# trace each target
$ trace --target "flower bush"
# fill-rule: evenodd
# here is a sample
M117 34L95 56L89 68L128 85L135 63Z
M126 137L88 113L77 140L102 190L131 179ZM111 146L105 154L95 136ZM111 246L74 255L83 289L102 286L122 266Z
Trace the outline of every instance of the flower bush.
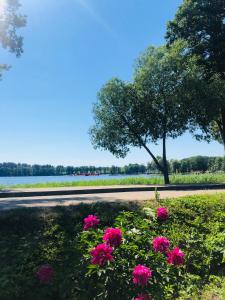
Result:
M176 265L183 265L184 263L184 258L185 254L177 247L176 248L167 253L168 258L167 261L169 264Z
M133 273L133 283L138 285L145 286L146 286L149 278L152 277L152 271L147 267L142 265L138 265L134 268Z
M107 228L103 236L103 241L105 241L107 245L111 246L112 247L117 247L121 244L122 240L122 231L118 228Z
M49 265L43 265L38 269L37 274L36 273L38 279L41 284L46 284L50 283L53 279L53 275L54 273L53 268Z
M105 244L99 244L91 251L92 261L93 264L101 266L106 265L104 264L108 261L112 261L113 259L112 253L113 249Z
M110 293L110 299L135 299L135 294L139 291L139 299L151 299L149 295L153 290L155 299L166 299L166 295L175 293L184 277L185 271L183 266L184 262L184 253L177 247L169 251L170 246L177 246L162 235L156 235L166 230L169 225L165 223L158 222L160 216L163 221L167 219L170 211L165 207L155 210L155 218L150 220L131 212L125 212L120 214L115 220L115 227L99 228L94 231L81 233L81 244L84 255L84 269L86 267L87 271L85 275L89 279L89 284L98 282L99 286L105 286L102 292L96 285L92 293L97 294L102 293L102 299L108 299ZM88 254L89 249L93 249L90 251L91 257ZM102 239L105 243L99 244ZM167 290L166 286L170 287L171 290ZM152 239L152 246L150 242Z
M65 207L57 207L46 210L14 210L2 212L0 216L0 299L5 300L26 300L30 299L45 300L71 300L75 299L84 300L165 300L210 299L215 295L219 295L222 300L224 296L224 284L222 280L225 274L225 256L224 252L225 238L225 196L221 194L206 196L194 196L177 199L154 201L149 202L144 209L131 204L127 205L103 203ZM106 246L112 248L112 260L108 260L102 265L92 263L92 250L102 243ZM152 273L145 286L133 283L133 271L138 264L148 267ZM118 228L123 232L121 243L115 247L109 246L103 237L107 228ZM47 283L41 283L36 273L44 263L53 268L53 278ZM171 243L166 252L154 251L153 240L159 237L164 237ZM83 230L84 220L89 215L97 216L101 222L95 227L91 227L87 230ZM157 213L159 206L167 209L169 218L162 220L158 220ZM211 298L205 296L210 288ZM178 247L185 256L180 255L180 251L174 251Z
M158 220L164 221L168 219L169 217L168 209L165 207L159 207L157 210L157 216Z
M84 224L83 228L84 230L88 230L88 229L97 227L100 222L99 218L97 216L93 215L90 215L85 218L84 219Z
M159 237L154 238L152 244L153 244L153 248L155 252L159 252L166 253L170 246L170 241L166 238L161 236Z

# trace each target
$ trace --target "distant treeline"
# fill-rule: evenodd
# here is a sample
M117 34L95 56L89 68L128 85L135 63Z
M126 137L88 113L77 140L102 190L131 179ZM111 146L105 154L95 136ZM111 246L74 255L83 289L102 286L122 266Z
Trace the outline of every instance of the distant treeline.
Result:
M146 165L138 164L132 164L126 165L122 167L115 166L107 167L83 166L77 167L70 166L66 166L38 165L39 164L31 165L23 163L17 163L5 162L0 164L0 176L48 176L80 174L113 174L111 175L120 174L135 174L154 173L158 172L154 162L151 162ZM192 157L178 160L171 159L168 163L170 173L179 173L202 172L212 172L225 171L225 157L219 157L194 156L196 157ZM160 158L158 157L158 158L160 162Z
M170 173L180 173L201 172L224 172L225 170L225 157L218 157L198 156L195 156L191 157L179 160L172 159L168 162L169 170ZM156 170L156 166L152 161L149 165L148 163L148 167L151 171Z
M129 166L119 167L114 166L110 167L106 167L84 166L76 167L70 166L66 166L58 165L60 166L44 165L31 165L23 163L17 163L19 164L9 162L0 163L0 176L51 176L68 175L72 175L99 174L133 174L142 173L140 174L146 173L147 169L145 165L131 164Z

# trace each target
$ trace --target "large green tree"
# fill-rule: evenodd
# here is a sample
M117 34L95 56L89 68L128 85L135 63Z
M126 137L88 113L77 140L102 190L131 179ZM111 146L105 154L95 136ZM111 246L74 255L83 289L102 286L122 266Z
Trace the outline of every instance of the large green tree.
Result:
M187 111L183 104L186 103L184 91L192 75L191 63L184 60L184 46L180 41L168 50L164 47L149 47L145 52L137 61L133 83L125 83L119 79L115 78L106 83L99 92L98 96L98 100L94 107L94 114L95 124L90 131L93 143L96 148L100 148L108 150L115 155L119 157L125 157L131 147L143 147L151 157L155 163L159 171L163 172L165 184L169 183L168 167L166 156L166 142L167 138L175 138L183 133L186 129L188 117ZM162 164L152 152L149 145L152 143L156 144L162 140L162 154L163 162Z
M26 25L26 17L19 12L20 6L21 6L18 0L2 0L0 3L0 42L3 48L4 48L15 54L18 58L23 52L23 40L22 36L18 32L18 30ZM4 69L5 70L9 68L9 66L5 64L0 64L0 75Z
M225 145L225 0L185 0L178 10L174 20L168 23L166 36L169 46L179 39L184 39L187 43L187 53L197 57L197 62L201 69L202 75L200 79L200 85L193 91L195 98L193 96L192 115L193 125L198 125L202 130L203 134L197 134L197 138L204 138L208 139L213 138L221 142ZM204 85L202 78L207 81L208 86ZM208 94L204 93L207 89Z

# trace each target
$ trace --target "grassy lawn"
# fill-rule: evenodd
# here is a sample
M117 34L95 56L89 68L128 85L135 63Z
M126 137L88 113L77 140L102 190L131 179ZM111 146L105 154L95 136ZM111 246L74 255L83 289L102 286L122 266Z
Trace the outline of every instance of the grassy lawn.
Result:
M147 202L143 206L107 203L63 207L57 207L49 209L17 209L0 213L0 300L38 299L43 300L69 300L75 299L79 300L108 299L112 300L133 299L137 295L131 296L135 291L132 282L132 269L140 260L150 264L153 269L153 282L149 289L154 299L225 300L225 198L224 194L194 196L182 198ZM125 241L115 253L115 262L112 262L104 268L90 266L89 248L100 242L103 230L109 226L122 227ZM163 261L161 253L157 255L151 251L151 239L158 235L162 235L168 237L173 246L178 246L185 252L185 265L177 268L168 267ZM40 284L36 277L37 268L43 264L50 264L54 270L54 278L50 284ZM97 214L101 221L98 229L92 229L87 232L83 232L83 218L90 214ZM160 223L151 216L159 206L168 207L170 218L164 223ZM140 234L127 235L134 228ZM153 266L156 261L160 266ZM165 274L160 277L158 272Z
M133 178L112 179L83 181L63 182L50 182L34 184L22 184L11 186L9 187L14 188L41 188L62 187L66 187L89 186L100 186L123 185L148 185L163 184L163 178L161 177L150 178L142 177L131 177ZM207 174L200 174L178 175L170 175L171 184L195 184L218 183L225 183L225 173L211 173ZM0 189L8 188L2 185Z

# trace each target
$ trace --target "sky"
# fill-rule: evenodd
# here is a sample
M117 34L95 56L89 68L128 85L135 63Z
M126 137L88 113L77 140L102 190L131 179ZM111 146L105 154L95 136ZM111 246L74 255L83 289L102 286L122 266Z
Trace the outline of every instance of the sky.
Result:
M106 81L115 76L127 81L132 80L134 61L147 46L152 45L158 46L163 44L167 21L172 19L182 0L53 0L21 0L21 12L27 15L27 26L20 31L24 38L24 53L19 60L5 50L0 50L1 63L8 63L13 67L3 75L3 79L0 83L1 94L0 107L1 114L0 121L0 162L7 161L30 163L72 165L76 166L85 165L107 166L114 165L124 165L130 163L146 163L151 160L144 149L132 149L125 159L118 159L108 152L94 149L90 141L88 131L93 122L92 106L95 101L97 92ZM223 146L215 142L209 143L195 141L190 134L185 134L175 140L168 140L167 150L169 159L174 158L179 159L195 155L205 155L212 156L223 155ZM161 155L161 145L149 145L155 155Z

